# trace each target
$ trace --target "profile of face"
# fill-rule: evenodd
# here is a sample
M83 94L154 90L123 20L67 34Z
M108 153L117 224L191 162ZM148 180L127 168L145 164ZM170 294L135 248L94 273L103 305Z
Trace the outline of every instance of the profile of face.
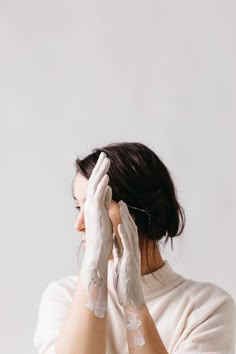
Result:
M86 233L84 215L84 204L86 199L88 183L88 179L78 172L74 180L74 194L75 206L78 207L79 213L76 220L75 225L75 229L82 234L82 240L86 247ZM116 235L119 243L120 239L118 231L118 226L121 222L118 203L112 200L109 209L109 215L111 219L113 226L113 231ZM112 254L110 258L111 260L112 258Z

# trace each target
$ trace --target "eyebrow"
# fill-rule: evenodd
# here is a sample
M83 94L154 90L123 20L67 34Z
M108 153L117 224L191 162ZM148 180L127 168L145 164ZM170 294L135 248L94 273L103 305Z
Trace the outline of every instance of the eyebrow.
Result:
M72 195L74 200L76 200L78 202L80 201L73 195ZM84 197L82 201L83 202L87 199Z

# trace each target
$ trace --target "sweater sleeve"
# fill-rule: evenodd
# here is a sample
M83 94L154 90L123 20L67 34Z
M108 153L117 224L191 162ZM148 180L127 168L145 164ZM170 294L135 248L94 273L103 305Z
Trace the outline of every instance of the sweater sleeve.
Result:
M191 330L186 339L181 342L177 349L172 354L235 354L235 334L236 312L235 302L231 296L228 296L218 307L214 307L214 310L211 314L207 313L207 317L193 328Z
M68 312L68 306L63 301L63 294L59 285L55 282L51 282L47 287L42 294L39 306L38 314L37 323L33 338L33 344L36 349L38 354L56 354L54 345L57 337L62 328L65 321L66 316Z

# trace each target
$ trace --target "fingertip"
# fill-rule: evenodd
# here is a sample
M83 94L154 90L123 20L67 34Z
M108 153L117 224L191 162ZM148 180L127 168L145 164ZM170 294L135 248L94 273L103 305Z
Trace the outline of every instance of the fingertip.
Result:
M103 152L101 152L98 158L97 162L101 162L102 164L102 159L103 161L106 157L106 154Z
M123 200L120 200L118 203L118 204L120 208L123 204Z
M110 160L106 155L104 159L106 162L106 163L110 163Z

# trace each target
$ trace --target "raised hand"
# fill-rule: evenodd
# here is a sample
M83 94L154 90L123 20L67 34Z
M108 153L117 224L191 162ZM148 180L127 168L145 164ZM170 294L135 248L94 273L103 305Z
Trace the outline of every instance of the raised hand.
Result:
M89 179L88 184L86 200L84 206L84 214L86 238L86 248L82 265L80 272L80 278L83 285L87 291L90 299L87 307L94 311L98 317L103 317L106 306L106 298L101 294L105 294L104 289L107 283L107 269L109 256L112 252L112 236L113 226L108 212L112 197L112 191L110 186L108 186L109 178L107 174L110 165L110 161L102 151Z
M122 200L118 204L120 208L120 213L122 224L118 224L118 230L122 243L123 249L119 248L118 241L114 237L113 248L113 280L117 295L120 305L124 307L131 304L137 309L141 308L145 302L141 285L141 256L139 248L139 241L137 227L129 212L127 205Z

